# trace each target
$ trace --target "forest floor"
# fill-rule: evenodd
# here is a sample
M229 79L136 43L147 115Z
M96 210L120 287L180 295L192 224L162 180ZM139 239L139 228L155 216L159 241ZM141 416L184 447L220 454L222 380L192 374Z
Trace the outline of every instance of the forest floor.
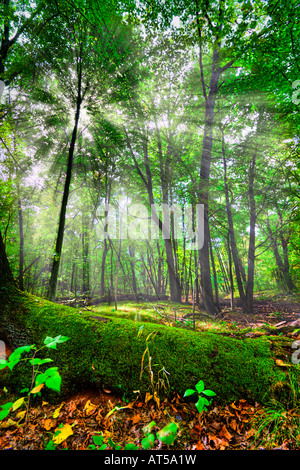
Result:
M132 444L137 449L142 449L148 426L152 423L151 433L154 435L153 450L260 450L300 450L300 399L298 407L297 399L300 394L300 387L294 383L293 387L297 396L292 407L276 402L264 407L257 403L249 403L241 398L238 402L221 405L213 402L207 411L199 413L193 403L178 395L161 401L160 406L151 399L139 396L131 397L119 396L108 390L85 390L72 396L67 401L51 404L36 397L31 406L25 423L26 414L24 410L17 409L0 422L0 450L58 450L62 449L77 450L103 449L110 450L124 449L125 445ZM210 317L196 308L196 331L212 330L225 335L254 337L264 334L289 336L294 339L300 339L300 303L297 298L281 295L267 299L261 295L256 295L254 315L244 315L238 307L231 311L228 300L222 300L222 310L217 318ZM192 328L192 306L187 304L173 304L169 302L144 303L120 302L116 311L113 305L87 306L92 313L120 316L137 320L164 323L173 327ZM158 439L157 433L171 422L177 423L177 432L173 444L168 447L162 440ZM0 403L13 399L7 396L8 392L4 388L0 393Z

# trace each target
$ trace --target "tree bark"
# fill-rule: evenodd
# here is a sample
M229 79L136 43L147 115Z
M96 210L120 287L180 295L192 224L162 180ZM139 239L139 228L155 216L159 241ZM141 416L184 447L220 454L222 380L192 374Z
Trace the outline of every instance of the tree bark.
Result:
M71 141L69 149L67 167L66 177L60 213L58 230L55 247L55 252L53 257L50 280L48 288L47 297L50 301L55 301L57 284L58 275L61 257L64 234L66 211L68 200L72 175L74 151L77 137L77 133L82 101L82 95L81 91L82 85L82 75L81 64L79 64L78 86L77 93L77 98L74 127L73 128Z
M23 221L23 217L21 200L19 197L18 202L18 210L19 232L20 242L19 247L19 273L18 277L19 285L19 289L23 291L24 289L24 240Z
M2 236L1 231L0 232L0 293L4 293L4 292L7 288L7 286L16 287L12 272L7 258L5 247Z
M241 303L243 308L245 307L246 303L245 294L243 284L241 269L241 263L239 258L238 251L235 239L235 235L233 221L231 208L231 204L229 196L229 188L227 180L227 166L226 157L224 135L222 131L222 154L223 158L224 178L224 183L226 203L226 208L229 230L230 245L234 264L235 270L238 289Z
M199 251L199 256L201 275L201 289L202 299L206 312L213 315L217 313L216 306L213 299L213 295L210 268L209 239L209 188L210 170L213 140L214 111L218 86L221 70L218 66L219 60L219 53L217 48L214 48L213 53L212 69L209 86L209 93L205 95L205 109L204 134L202 148L200 172L200 187L198 191L199 202L204 205L204 239L203 246ZM206 86L202 80L203 90ZM203 65L201 62L201 70Z
M255 238L256 212L256 207L254 193L254 179L255 173L256 155L256 151L255 151L250 162L249 173L249 184L248 191L250 207L250 231L249 236L248 259L248 271L246 289L246 302L243 307L244 313L253 313L253 301L254 279L255 255Z

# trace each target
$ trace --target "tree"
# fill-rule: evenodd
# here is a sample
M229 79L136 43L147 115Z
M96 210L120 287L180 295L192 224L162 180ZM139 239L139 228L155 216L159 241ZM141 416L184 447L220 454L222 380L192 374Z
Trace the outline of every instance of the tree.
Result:
M6 85L10 84L14 78L20 75L20 73L27 74L25 63L28 67L30 60L28 56L30 53L30 45L37 37L44 27L59 15L55 1L52 5L42 0L38 0L33 4L24 0L20 1L8 0L2 0L0 8L3 20L0 32L1 36L0 57L0 80L4 81ZM18 42L21 37L23 37L22 43Z
M128 37L128 31L120 32L118 38L115 40L115 26L113 22L109 28L105 22L109 19L109 14L106 10L106 16L98 18L99 21L103 20L104 25L102 29L96 22L97 18L93 18L95 26L86 20L78 13L72 21L67 20L67 24L62 33L66 39L67 45L64 49L64 55L68 49L69 62L68 66L71 67L72 56L75 56L75 78L74 89L71 88L71 96L75 110L74 125L68 152L68 158L65 183L60 212L58 229L54 252L48 291L47 297L51 300L55 299L57 281L62 249L67 206L70 188L76 140L77 138L80 114L84 101L91 97L91 93L96 91L96 75L102 83L101 91L105 94L104 83L109 83L109 78L120 66L124 67L123 60L127 54L126 34ZM59 64L52 59L52 71L56 69L61 80L65 81L67 77L61 74L62 70ZM67 37L68 32L71 33L72 42L70 43ZM104 64L109 67L103 72L100 69ZM64 83L64 88L69 85ZM120 22L116 17L115 21ZM107 61L109 58L109 66Z

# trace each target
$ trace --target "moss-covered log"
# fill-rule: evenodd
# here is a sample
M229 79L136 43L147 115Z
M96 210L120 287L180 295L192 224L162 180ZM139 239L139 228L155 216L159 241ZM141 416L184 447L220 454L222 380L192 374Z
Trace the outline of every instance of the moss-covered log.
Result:
M14 290L6 299L2 295L1 308L1 327L2 337L10 342L14 347L26 344L42 345L46 336L55 336L61 334L67 336L71 339L60 346L57 351L47 350L47 356L53 358L62 376L63 392L71 393L81 388L92 385L128 393L139 390L143 393L151 390L149 374L149 369L145 369L141 382L140 377L142 357L146 347L146 337L153 331L158 332L149 346L155 383L158 371L162 366L167 370L171 388L182 396L186 388L192 388L199 379L203 380L206 387L216 391L219 402L229 402L242 398L262 403L285 378L284 368L277 368L272 356L271 343L267 337L252 339L237 339L213 333L202 333L146 323L141 333L137 336L142 323L136 321L105 317L100 317L93 313L58 305ZM27 385L21 382L26 380L26 375L22 374L18 378L18 386ZM15 376L14 369L11 375Z

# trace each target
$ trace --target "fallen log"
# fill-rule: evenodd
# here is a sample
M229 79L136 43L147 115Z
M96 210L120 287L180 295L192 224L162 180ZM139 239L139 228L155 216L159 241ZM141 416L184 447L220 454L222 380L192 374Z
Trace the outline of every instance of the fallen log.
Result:
M1 319L0 336L8 340L13 348L27 344L42 345L46 336L54 337L60 334L71 338L62 345L59 352L47 350L47 357L51 357L61 373L62 379L62 394L66 395L82 388L93 386L129 394L138 389L144 394L151 389L151 376L145 372L140 381L141 363L143 355L147 346L146 339L151 332L156 331L155 339L148 344L152 360L153 379L158 381L158 371L163 367L168 371L170 384L169 394L176 392L182 396L187 388L193 388L201 378L207 387L217 394L216 400L220 402L231 402L241 398L262 403L267 398L275 394L278 387L285 379L284 368L277 367L273 357L272 343L267 336L253 339L247 338L240 339L223 336L216 333L200 332L179 329L157 324L146 323L141 331L142 322L113 317L105 319L105 315L98 317L93 313L56 304L14 290L8 294L0 296ZM28 385L28 373L15 367L7 378L11 387L19 389Z

